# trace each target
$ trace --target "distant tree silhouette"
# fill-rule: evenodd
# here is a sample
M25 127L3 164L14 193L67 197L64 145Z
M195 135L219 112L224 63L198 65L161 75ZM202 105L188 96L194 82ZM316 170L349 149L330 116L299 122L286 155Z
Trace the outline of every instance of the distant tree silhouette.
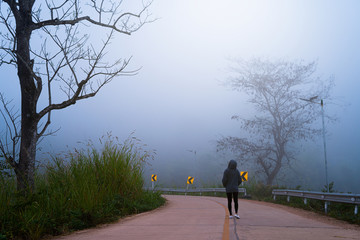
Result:
M269 60L255 58L248 61L235 61L236 66L233 68L234 76L229 79L226 84L236 91L245 92L249 97L249 101L258 113L248 120L242 116L249 114L236 115L231 118L239 121L243 132L242 137L234 136L223 137L217 141L217 150L229 150L236 154L239 161L251 163L257 167L259 173L264 174L267 184L271 185L281 169L286 165L290 165L295 160L295 150L290 148L289 144L302 140L310 139L321 133L321 129L314 128L313 124L319 117L320 107L310 103L302 101L301 98L308 99L311 97L318 96L325 98L329 97L329 92L332 87L331 81L321 87L316 88L318 79L313 76L316 70L316 62L305 63L301 61Z

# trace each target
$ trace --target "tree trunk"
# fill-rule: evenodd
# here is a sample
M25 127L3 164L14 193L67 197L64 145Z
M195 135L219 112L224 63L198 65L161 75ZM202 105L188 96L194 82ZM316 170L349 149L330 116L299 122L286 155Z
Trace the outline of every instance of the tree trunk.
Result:
M36 151L37 135L36 137L37 132L36 128L37 123L31 117L27 117L27 119L23 120L24 114L22 114L22 124L20 149L19 162L16 169L17 183L17 190L22 191L27 188L31 189L30 190L34 188L34 179L35 163ZM29 108L28 104L23 104L22 109Z
M278 163L277 165L273 171L272 171L270 175L267 176L267 182L266 184L270 186L271 185L272 185L274 180L278 173L280 169L280 165L278 168Z
M32 63L30 57L30 39L32 30L31 3L22 0L19 9L19 14L16 20L17 58L18 74L21 90L21 136L19 161L15 170L17 178L17 187L19 191L21 191L27 188L33 189L34 185L34 176L37 138L37 126L38 122L36 108L38 97L38 90L34 81L34 74L32 70Z
M282 160L284 157L285 152L284 149L284 144L282 144L279 146L279 150L278 150L276 163L274 168L271 172L267 177L267 185L272 185L275 178L280 170L282 166Z

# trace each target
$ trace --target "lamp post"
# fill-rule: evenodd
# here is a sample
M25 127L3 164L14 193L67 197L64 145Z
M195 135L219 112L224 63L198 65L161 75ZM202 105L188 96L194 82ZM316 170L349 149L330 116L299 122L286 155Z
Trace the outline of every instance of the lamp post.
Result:
M325 130L324 116L323 99L321 99L320 105L321 105L322 123L322 128L323 142L324 152L325 164L325 168L326 184L327 192L329 192L328 176L327 165L327 158L326 147ZM301 100L316 104L320 104L317 102L315 102L313 101L319 97L317 96L313 97L309 98L311 99L304 99L300 98L300 100Z

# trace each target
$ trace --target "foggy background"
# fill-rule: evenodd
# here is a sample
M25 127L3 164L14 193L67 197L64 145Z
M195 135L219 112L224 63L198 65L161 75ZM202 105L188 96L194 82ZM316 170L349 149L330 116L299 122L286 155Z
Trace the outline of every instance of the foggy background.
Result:
M155 0L150 8L153 17L158 19L154 22L146 25L131 36L117 34L112 43L109 57L133 57L127 70L141 69L136 76L117 78L102 89L95 98L82 101L67 109L53 112L51 129L55 130L61 127L55 136L46 137L39 145L41 149L36 156L42 161L49 158L49 152L53 154L78 146L78 141L95 140L108 132L124 140L132 133L151 149L156 149L156 156L145 168L145 184L150 185L150 174L158 174L158 186L186 186L187 176L195 176L194 186L208 186L220 183L223 172L232 156L216 152L216 140L223 136L239 136L241 132L239 122L230 119L234 115L247 117L251 107L246 101L246 96L231 90L221 84L230 74L229 67L233 58L248 59L252 57L281 58L290 60L302 59L306 62L318 60L317 74L325 79L333 75L336 84L331 95L336 99L328 105L325 99L325 113L336 113L339 119L335 124L327 125L327 149L329 182L335 181L334 189L338 191L360 193L360 50L360 2L356 0L331 1L327 0L260 1L256 0L247 1L231 0L216 1L210 0ZM321 190L325 182L323 143L320 135L312 142L298 144L302 150L293 170L289 170L287 179L280 174L276 182L282 185L301 185L303 189ZM0 91L15 104L20 103L20 90L16 70L7 66L0 66ZM239 171L249 171L249 179L256 179L249 166L239 166ZM141 2L132 1L126 5L132 9L141 9Z

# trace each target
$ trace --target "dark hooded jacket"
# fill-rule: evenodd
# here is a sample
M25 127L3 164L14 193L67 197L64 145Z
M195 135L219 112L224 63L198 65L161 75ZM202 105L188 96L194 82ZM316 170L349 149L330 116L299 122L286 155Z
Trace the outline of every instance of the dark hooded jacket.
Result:
M224 172L222 181L223 185L226 189L226 191L227 193L232 192L238 192L238 187L241 183L242 181L240 175L240 173L236 167L237 167L237 164L235 160L230 160L228 167Z

